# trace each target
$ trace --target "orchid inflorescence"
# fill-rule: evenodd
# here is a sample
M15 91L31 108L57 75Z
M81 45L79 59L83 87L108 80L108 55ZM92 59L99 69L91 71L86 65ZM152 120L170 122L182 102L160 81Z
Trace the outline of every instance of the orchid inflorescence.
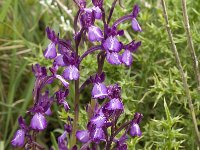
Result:
M143 115L139 113L135 113L133 119L124 123L118 123L119 117L124 111L124 107L121 96L121 87L117 84L106 86L104 82L105 78L105 74L103 71L104 60L113 65L118 65L123 64L130 67L133 61L132 52L135 52L142 43L133 41L127 44L124 44L118 40L118 36L124 36L124 30L118 30L118 25L127 20L131 20L133 30L136 31L141 32L142 30L136 19L140 10L137 4L135 5L131 14L123 16L114 22L113 25L109 25L117 0L114 1L107 20L106 17L103 5L103 0L91 0L94 6L91 8L86 8L86 0L74 0L79 8L74 20L74 28L75 32L74 39L75 43L73 48L71 41L62 39L52 30L48 26L46 29L47 36L50 41L50 43L44 52L44 57L47 59L53 60L52 66L48 69L37 64L32 66L32 70L36 77L33 93L33 97L34 103L27 113L31 118L30 125L27 125L24 119L20 116L18 120L20 128L15 134L11 142L13 146L23 147L26 149L45 149L36 140L37 133L44 130L47 126L46 116L53 114L50 107L54 104L63 107L66 112L71 111L66 99L69 93L69 80L75 80L75 102L74 109L75 117L77 117L79 109L78 106L80 92L89 84L93 85L91 96L92 97L91 104L86 105L86 110L88 114L88 121L86 129L82 130L77 130L77 118L70 118L69 116L64 127L64 131L62 135L58 137L58 144L59 150L79 149L76 139L84 144L79 148L82 150L94 150L101 146L107 150L113 149L120 150L126 150L127 146L126 142L129 137L140 136L142 135L139 125ZM91 76L79 87L80 69L82 60L88 55L96 51L100 51L97 57L98 67L98 72ZM80 56L79 55L78 51L81 40L85 42L83 37L87 35L89 42L94 44L99 43L91 47ZM59 80L61 84L59 89L52 96L48 90L44 91L44 87L56 80ZM103 21L103 30L95 25L96 20ZM75 140L70 141L68 138L73 138L75 135ZM80 23L81 28L78 30L78 23Z

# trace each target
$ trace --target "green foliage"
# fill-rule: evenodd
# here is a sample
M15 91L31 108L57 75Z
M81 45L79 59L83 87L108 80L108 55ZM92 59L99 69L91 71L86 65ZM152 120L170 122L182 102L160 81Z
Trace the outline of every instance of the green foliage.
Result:
M130 22L126 22L119 27L125 30L125 36L120 39L128 43L133 39L142 40L142 46L134 56L134 62L131 68L127 68L123 66L113 66L105 62L104 69L106 73L106 84L113 84L117 81L122 87L122 98L125 105L125 115L121 120L133 117L134 112L138 111L144 115L141 126L143 133L143 137L130 139L128 143L130 149L188 149L195 150L196 148L193 127L180 75L178 71L165 29L163 16L159 0L128 0L122 1L124 8L122 8L118 5L115 9L111 23L118 17L131 12L133 4L138 3L141 7L141 12L138 19L144 31L140 34L135 33L131 28ZM32 103L32 90L34 82L34 78L31 73L31 64L38 63L49 66L51 64L43 58L43 51L49 42L44 33L46 26L50 26L62 34L59 36L72 39L73 27L73 22L69 15L64 12L61 8L51 6L46 0L45 6L41 4L36 0L12 0L4 0L0 2L0 105L0 121L1 125L0 132L0 147L8 148L11 138L18 127L17 118L20 114L23 116ZM198 119L200 115L200 95L196 88L196 84L192 62L188 48L183 25L183 20L181 6L181 1L167 0L170 23L185 72L187 72L187 77L194 103L196 115ZM67 114L62 110L53 105L54 115L48 118L50 127L47 131L47 137L43 132L40 136L40 141L45 144L46 141L50 142L53 147L57 148L56 140L67 117L73 115L73 109ZM200 60L200 51L199 40L200 28L199 24L200 18L200 2L195 0L188 0L187 3L190 22L195 49L199 60ZM92 75L97 70L95 53L84 60L82 65L81 84L90 75ZM92 86L88 86L81 95L81 105L79 126L82 130L87 122L87 116L85 112L85 104L89 102L91 98L89 91ZM72 10L74 16L76 8L72 1L62 0L63 3ZM74 88L70 87L71 94L67 100L73 108L73 96ZM82 43L82 48L81 53L91 46L91 43ZM111 6L112 1L106 0L107 12ZM64 26L66 21L68 26ZM200 125L200 119L197 124ZM59 16L63 16L64 20ZM89 2L88 6L92 5Z

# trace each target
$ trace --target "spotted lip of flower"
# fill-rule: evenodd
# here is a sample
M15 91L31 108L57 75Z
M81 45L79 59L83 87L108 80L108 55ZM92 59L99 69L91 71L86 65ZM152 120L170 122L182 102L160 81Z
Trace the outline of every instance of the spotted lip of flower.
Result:
M80 130L76 132L76 136L79 141L83 143L84 143L88 142L90 138L89 131L87 130Z
M105 106L104 109L110 111L116 110L123 111L124 109L124 108L123 104L119 98L115 98L111 99Z
M108 52L107 51L106 59L110 64L115 65L120 65L122 62L122 57L116 52L110 52L112 53Z
M94 24L95 19L95 15L93 10L90 8L85 8L80 17L80 21L83 28L84 26L86 28Z
M44 130L47 126L47 121L43 114L41 113L35 113L31 120L30 125L31 128L35 130Z
M121 98L121 87L117 84L113 84L115 85L110 85L108 88L108 96L110 99L117 98Z
M97 128L103 127L105 125L106 121L106 116L105 118L104 114L96 114L90 121L91 125L95 126Z
M94 10L94 15L95 19L101 19L102 17L102 13L100 8L98 7L100 6L96 6L92 7L93 12Z
M56 46L58 42L58 38L53 30L52 30L48 27L47 26L46 31L47 35L49 39L50 41L51 39L51 42L47 47L44 52L44 57L48 59L53 59L57 56L56 47Z

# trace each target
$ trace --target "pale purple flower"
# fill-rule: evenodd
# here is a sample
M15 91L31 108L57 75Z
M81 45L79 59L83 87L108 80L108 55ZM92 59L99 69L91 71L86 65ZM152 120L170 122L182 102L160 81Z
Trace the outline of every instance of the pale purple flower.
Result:
M87 130L80 130L76 132L76 136L79 141L83 143L84 143L88 142L90 138L89 133L89 131Z
M121 60L125 65L130 66L132 64L133 60L133 58L131 52L129 50L125 50L122 55L122 60Z
M122 45L118 40L116 37L117 36L111 36L109 37L103 42L103 46L106 51L113 52L118 52L122 49Z
M93 88L92 91L92 96L95 100L97 98L102 99L106 97L107 95L107 89L105 84L103 83L95 83Z
M136 21L136 17L137 17L140 10L139 6L137 5L135 5L133 9L132 15L133 14L132 24L132 28L136 31L137 31L141 32L142 30L137 20Z
M110 64L115 65L119 65L123 62L121 62L121 57L118 53L114 52L109 53L111 52L107 52L106 59Z
M35 130L44 130L47 126L47 121L43 114L39 113L35 113L35 114L32 118L30 123L30 127Z
M101 19L102 15L101 9L97 6L95 8L95 5L92 9L94 12L95 19Z
M70 65L64 70L63 75L63 77L68 80L77 80L78 79L80 74L79 75L79 71L76 66L72 65Z
M104 109L109 110L118 110L123 111L124 109L123 103L122 103L120 99L116 98L113 99L112 99L105 105Z
M63 54L62 56L61 54L57 56L54 61L54 64L58 66L62 66L62 67L66 66L63 60Z
M105 125L106 121L106 116L105 118L104 114L98 114L94 116L90 121L91 125L93 125L97 128L103 127Z
M90 136L93 142L98 143L101 141L105 140L105 136L104 132L102 128L97 128L93 129L90 133Z
M101 41L103 38L103 34L100 28L96 27L92 25L92 27L91 25L88 29L88 38L90 42Z
M22 129L18 129L20 130L17 130L11 142L12 145L15 146L22 147L24 145L25 135L25 131Z
M130 135L132 136L136 136L140 137L142 134L142 133L138 124L137 123L133 123L130 129Z

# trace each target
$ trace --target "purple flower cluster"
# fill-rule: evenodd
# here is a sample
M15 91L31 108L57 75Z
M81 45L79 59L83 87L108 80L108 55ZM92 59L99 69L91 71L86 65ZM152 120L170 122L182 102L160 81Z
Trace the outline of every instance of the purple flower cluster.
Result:
M33 97L34 103L27 113L30 118L30 125L26 124L24 119L20 116L18 120L20 128L16 132L11 142L13 146L16 146L33 149L44 149L36 140L38 132L45 130L47 127L47 116L52 114L51 106L55 104L64 108L66 112L71 111L75 113L75 117L73 118L68 117L64 129L65 129L62 135L58 137L58 144L59 150L68 150L70 145L70 149L75 150L79 147L76 143L76 138L83 144L80 149L83 150L97 149L98 145L104 146L106 150L114 149L119 150L126 150L127 146L126 142L129 137L140 136L142 135L139 125L143 115L137 112L130 121L125 121L125 123L119 123L119 118L124 111L123 101L121 97L121 87L117 84L106 86L105 82L105 74L103 71L104 58L109 64L116 65L124 64L130 67L133 61L132 53L138 49L141 44L142 43L133 41L127 44L125 44L118 40L118 36L124 36L124 31L118 29L118 25L127 20L131 20L133 30L141 32L142 30L137 20L136 19L140 10L138 6L135 5L131 14L122 17L117 20L111 25L109 23L117 0L115 0L111 8L108 19L106 20L103 4L103 0L92 0L93 7L89 8L86 8L86 0L74 0L79 8L74 20L74 28L75 32L73 45L71 41L62 39L52 30L48 26L46 29L47 36L50 41L50 43L44 51L44 58L52 60L52 66L48 69L37 64L31 67L36 79L33 91ZM89 117L86 129L82 130L77 130L76 124L78 124L79 98L80 92L89 84L94 85L91 92L92 102L85 107ZM100 49L97 59L98 63L98 72L92 75L79 87L80 70L82 60L88 55ZM70 110L70 107L66 100L69 93L69 85L70 80L75 80L75 91L74 110ZM87 35L89 42L98 43L98 44L91 47L80 56L78 51L81 41L86 42L83 37ZM61 84L59 89L53 93L44 89L47 85L51 84L56 80L60 81ZM102 21L104 25L102 29L95 24L96 19ZM69 145L68 137L75 138ZM79 30L77 24L80 23L81 27ZM115 137L120 135L120 138Z

